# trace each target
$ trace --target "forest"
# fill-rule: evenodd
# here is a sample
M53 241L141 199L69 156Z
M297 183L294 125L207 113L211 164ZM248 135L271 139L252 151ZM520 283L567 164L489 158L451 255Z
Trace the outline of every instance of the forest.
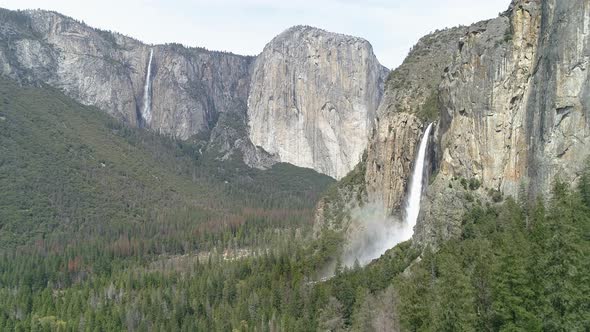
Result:
M407 331L590 331L590 168L575 186L557 181L549 197L508 197L495 203L474 203L464 216L462 235L436 248L416 248L409 242L402 243L365 267L337 267L335 277L318 281L317 272L328 259L338 256L343 235L327 231L317 238L312 236L314 206L321 195L333 185L333 180L310 170L280 164L267 171L246 168L238 159L220 162L214 154L199 153L204 143L197 138L184 142L129 127L92 108L78 104L50 87L22 87L6 79L0 80L0 300L0 331L381 331L392 327Z

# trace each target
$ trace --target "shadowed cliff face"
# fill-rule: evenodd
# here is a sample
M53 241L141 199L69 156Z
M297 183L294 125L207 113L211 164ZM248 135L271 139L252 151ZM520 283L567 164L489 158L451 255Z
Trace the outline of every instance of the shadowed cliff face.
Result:
M336 178L342 178L359 162L364 150L382 94L384 81L388 70L379 64L369 43L363 39L330 33L309 27L298 26L285 31L270 42L258 57L254 66L248 105L248 113L251 141L277 157L282 161L314 169Z
M530 193L545 192L557 176L566 181L575 181L580 174L590 151L590 128L589 124L590 104L590 0L566 1L544 1L540 9L542 13L535 65L526 111L527 135L531 148L527 157L530 166L528 172Z

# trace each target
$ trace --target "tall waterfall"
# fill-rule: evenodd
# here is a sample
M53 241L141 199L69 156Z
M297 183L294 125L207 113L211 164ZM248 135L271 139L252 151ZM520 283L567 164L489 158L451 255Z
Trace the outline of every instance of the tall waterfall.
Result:
M141 115L143 119L145 124L149 124L151 121L152 114L151 116L151 73L153 54L153 49L151 49L147 68L144 88L143 111Z
M405 209L406 215L404 231L404 238L410 239L413 233L413 229L417 221L420 209L420 205L423 183L423 178L426 155L426 150L431 129L432 129L432 123L428 125L428 126L422 137L418 153L415 161L412 178L410 184L410 190Z
M410 189L405 209L406 219L402 222L397 217L389 215L388 211L380 202L372 202L352 211L351 216L353 220L363 221L351 236L348 244L343 253L342 260L344 265L353 266L356 260L363 266L400 243L411 239L419 213L427 146L430 133L432 129L432 123L426 129L421 140L415 163L410 185Z

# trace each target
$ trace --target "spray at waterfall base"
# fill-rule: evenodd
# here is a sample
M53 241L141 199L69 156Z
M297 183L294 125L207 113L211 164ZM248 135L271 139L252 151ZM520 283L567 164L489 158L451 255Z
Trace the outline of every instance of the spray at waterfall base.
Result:
M362 266L367 264L398 244L411 239L418 218L424 180L425 168L427 164L427 150L429 139L433 124L431 123L426 128L421 139L413 167L412 175L409 185L409 189L405 207L405 218L390 215L383 204L372 202L356 208L351 211L351 224L348 233L347 243L342 256L342 264L351 268L357 262Z

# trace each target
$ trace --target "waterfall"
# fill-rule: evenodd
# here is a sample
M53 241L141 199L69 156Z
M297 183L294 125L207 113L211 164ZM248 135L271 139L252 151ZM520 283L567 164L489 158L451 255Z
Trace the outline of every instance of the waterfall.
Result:
M415 160L413 172L410 182L410 188L405 209L405 219L402 223L397 217L389 215L388 211L380 202L371 202L351 211L352 220L362 221L350 238L342 256L342 261L345 266L352 267L357 260L362 266L379 257L388 250L400 243L411 239L419 213L427 146L429 138L433 125L429 123L421 139L419 149Z
M432 129L432 123L430 123L425 131L421 140L419 150L415 160L413 173L410 184L410 190L405 209L406 215L404 231L404 238L409 239L412 237L414 227L417 221L420 209L420 205L423 183L423 178L426 155L426 150L431 129Z
M144 89L143 108L142 117L144 121L144 124L149 124L151 121L151 95L150 91L151 87L151 73L153 54L153 49L150 49L150 54L146 74Z

